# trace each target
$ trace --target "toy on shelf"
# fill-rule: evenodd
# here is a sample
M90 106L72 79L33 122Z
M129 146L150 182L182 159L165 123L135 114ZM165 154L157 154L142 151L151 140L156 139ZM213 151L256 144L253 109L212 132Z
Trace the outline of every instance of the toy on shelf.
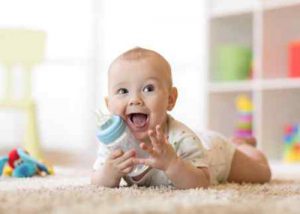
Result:
M294 78L299 78L300 76L300 41L294 41L289 44L289 77Z
M49 167L47 167L44 163L40 162L35 159L27 152L21 148L19 148L11 150L7 156L0 157L0 175L4 176L23 177L31 177L36 175L43 176L47 175L54 174L53 168Z
M231 81L244 80L249 79L249 73L251 69L252 59L252 50L248 47L243 44L237 44L224 43L217 46L216 53L216 71L215 76L216 80L221 81Z
M291 163L296 162L300 162L300 124L296 124L294 125L290 124L285 126L284 141L284 156L283 158L285 162Z
M235 137L244 138L252 137L252 115L253 107L251 99L246 95L238 95L236 99L236 106L238 117L236 123Z

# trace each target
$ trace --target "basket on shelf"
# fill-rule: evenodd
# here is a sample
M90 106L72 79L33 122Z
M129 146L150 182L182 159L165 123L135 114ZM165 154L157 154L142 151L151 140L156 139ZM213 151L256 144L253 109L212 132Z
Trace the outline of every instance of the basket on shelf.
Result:
M251 49L242 45L236 44L223 44L225 45L220 45L217 49L216 61L217 63L216 75L216 79L220 81L225 81L244 80L249 78L250 76L251 71L252 53Z

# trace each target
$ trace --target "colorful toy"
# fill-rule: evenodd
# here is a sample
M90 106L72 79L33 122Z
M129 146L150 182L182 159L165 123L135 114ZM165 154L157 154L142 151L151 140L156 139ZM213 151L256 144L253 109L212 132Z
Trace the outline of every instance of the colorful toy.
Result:
M4 176L23 177L31 177L37 175L43 176L47 175L54 174L54 172L52 168L48 167L44 164L31 157L30 154L21 148L19 148L11 150L7 156L0 157L0 175Z
M300 162L300 124L298 124L292 125L290 124L285 126L284 141L284 158L283 156L284 161L289 163L296 162Z
M238 116L236 124L235 136L241 138L245 138L252 137L252 113L253 107L251 99L247 96L245 95L238 95L236 99L236 107L238 114Z

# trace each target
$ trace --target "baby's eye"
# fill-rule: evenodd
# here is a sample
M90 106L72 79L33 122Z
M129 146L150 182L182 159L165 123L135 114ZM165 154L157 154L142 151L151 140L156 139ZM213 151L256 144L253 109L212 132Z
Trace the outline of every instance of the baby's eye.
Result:
M149 84L151 85L148 85L143 88L143 92L151 92L155 90L153 89L155 89L153 85Z
M128 93L128 90L125 88L121 88L117 90L117 94L124 94Z

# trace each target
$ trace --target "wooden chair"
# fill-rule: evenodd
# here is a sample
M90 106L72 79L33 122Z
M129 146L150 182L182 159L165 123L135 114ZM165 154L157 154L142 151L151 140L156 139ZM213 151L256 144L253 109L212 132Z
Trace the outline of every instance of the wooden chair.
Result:
M27 124L25 130L24 142L23 147L34 157L38 159L42 159L42 154L39 139L37 127L36 109L35 108L36 104L32 96L32 83L31 78L33 67L42 61L44 56L45 42L45 33L41 31L35 31L23 29L0 29L0 63L3 65L5 74L4 77L4 84L0 84L0 85L4 85L4 97L0 99L0 109L17 109L22 110L26 114ZM25 72L23 76L24 85L22 98L15 98L13 95L14 84L13 75L13 68L18 64Z

